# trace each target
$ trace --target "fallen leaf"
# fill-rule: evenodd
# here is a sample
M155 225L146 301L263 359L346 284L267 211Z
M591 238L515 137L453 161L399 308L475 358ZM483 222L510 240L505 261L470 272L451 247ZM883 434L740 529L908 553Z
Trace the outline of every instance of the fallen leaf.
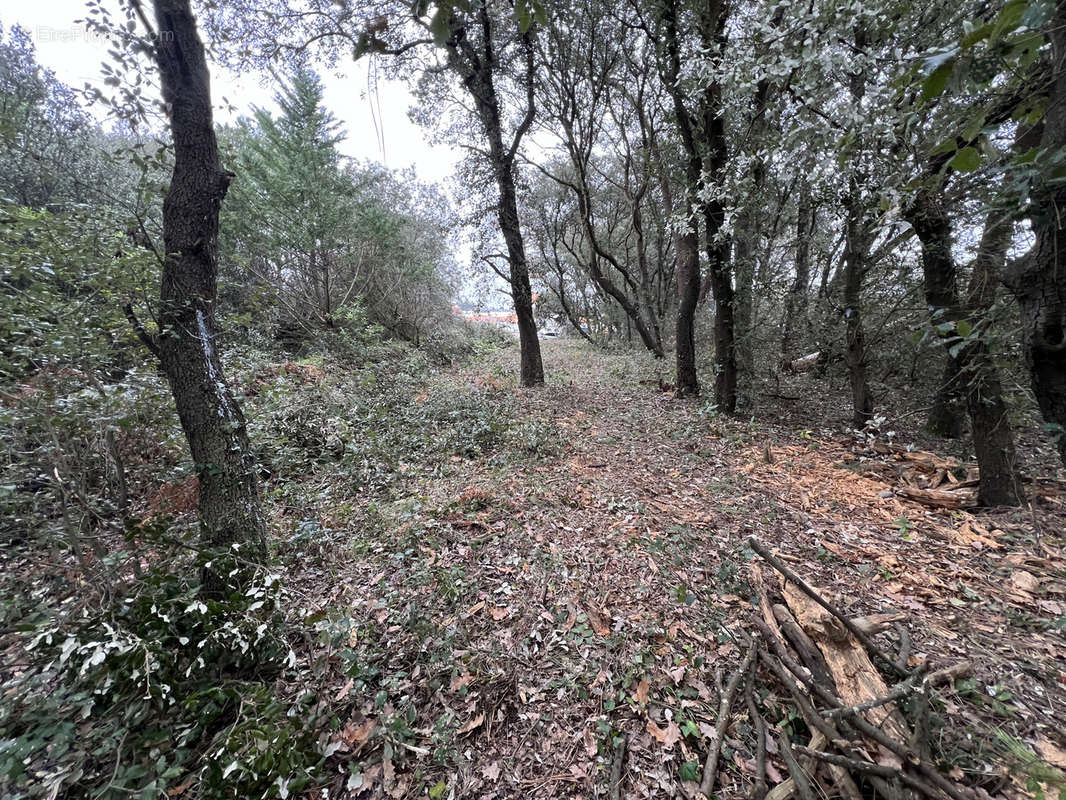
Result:
M646 727L647 732L665 747L669 749L680 740L681 734L679 726L671 720L665 728L661 728L653 722L649 720Z
M491 616L494 621L499 621L507 617L510 613L510 608L494 606L490 611Z
M588 618L595 633L599 636L604 637L608 636L610 632L610 628L608 623L609 617L606 618L594 609L590 608L587 613Z
M1040 583L1038 578L1028 571L1022 570L1017 570L1011 573L1011 582L1017 588L1024 591L1033 592L1038 591Z
M376 724L375 720L367 718L364 722L357 726L351 723L347 723L339 734L339 738L345 742L353 751L357 751L365 744L372 734Z
M470 685L473 676L468 672L463 672L462 674L455 676L451 679L450 686L451 691L456 692L460 691L463 688Z
M586 755L590 757L590 758L596 756L598 752L598 745L594 734L591 729L585 728L583 732L583 739Z
M181 795L192 786L195 780L195 776L189 778L181 784L167 791L167 796L176 797Z
M349 693L354 684L354 679L349 679L344 686L340 689L335 697L335 701L339 702L345 699Z
M463 615L468 618L472 616L477 613L485 607L486 602L483 600L471 606Z
M390 792L395 783L395 770L391 759L386 759L382 762L383 776L383 783L385 790Z
M650 683L648 679L644 677L638 684L633 696L635 701L640 704L646 704L648 701L650 689Z
M464 735L474 730L483 724L485 717L484 713L481 713L460 727L456 734L460 735Z
M361 783L356 787L352 787L358 789L357 794L361 795L366 793L372 789L377 782L382 772L382 764L376 764L364 770L361 774Z
M491 781L497 781L501 773L501 768L498 762L494 762L482 768L482 776Z

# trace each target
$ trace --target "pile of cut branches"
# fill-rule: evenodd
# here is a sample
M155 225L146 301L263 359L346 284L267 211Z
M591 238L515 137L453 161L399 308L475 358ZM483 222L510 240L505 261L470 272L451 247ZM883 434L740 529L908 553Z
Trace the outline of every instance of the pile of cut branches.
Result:
M836 795L850 800L876 796L892 800L983 800L990 796L983 788L964 785L938 769L931 747L931 719L937 687L948 686L971 671L968 661L933 670L925 659L912 659L910 638L901 615L889 614L851 618L753 538L748 543L783 579L771 585L756 562L751 575L759 596L759 611L751 613L752 634L741 634L747 657L721 690L718 723L704 766L700 792L712 796L727 723L735 704L745 703L756 741L754 799L759 800L809 800ZM759 710L759 700L770 692L792 705L799 720L773 727ZM889 655L874 638L891 629L895 632L899 650ZM770 788L767 773L781 775L767 754L777 754L789 776Z

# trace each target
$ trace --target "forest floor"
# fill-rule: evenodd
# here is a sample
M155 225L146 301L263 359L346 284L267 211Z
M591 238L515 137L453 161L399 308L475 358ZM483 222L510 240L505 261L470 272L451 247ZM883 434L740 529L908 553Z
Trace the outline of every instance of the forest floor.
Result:
M511 422L529 433L501 456L453 455L432 475L411 465L411 478L392 487L391 499L341 513L327 501L316 506L323 525L352 532L313 569L290 570L289 582L311 611L344 629L320 688L328 694L337 725L328 748L338 793L370 797L612 797L609 773L618 768L620 797L692 796L719 710L717 682L733 673L745 654L737 642L758 610L754 604L752 535L848 613L901 612L911 642L910 665L925 659L935 668L971 660L973 675L942 691L933 733L936 755L953 776L1011 798L1056 791L1066 755L1066 498L1046 489L1027 508L982 513L928 508L893 491L913 481L914 462L898 451L878 452L868 437L767 422L772 410L747 421L719 417L708 403L680 401L658 387L656 366L560 340L545 342L547 387L522 391L513 384L515 349L499 350L473 367L439 374L419 398L475 387L506 399ZM727 726L716 795L723 798L747 797L756 773L751 722L741 704ZM759 697L771 726L786 704L772 691ZM772 747L767 772L771 785L785 769ZM895 654L895 633L878 639Z

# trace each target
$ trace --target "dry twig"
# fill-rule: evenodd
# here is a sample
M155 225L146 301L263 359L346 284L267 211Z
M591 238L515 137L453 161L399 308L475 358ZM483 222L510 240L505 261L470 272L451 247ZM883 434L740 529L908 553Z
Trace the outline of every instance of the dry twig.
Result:
M721 748L732 705L740 683L746 676L756 656L758 643L757 639L753 639L743 662L736 672L731 677L721 697L718 716L714 732L704 766L700 788L701 793L708 798L712 795Z
M885 669L900 678L908 677L907 671L901 669L878 648L876 644L847 616L819 594L804 580L768 550L752 536L748 538L749 545L783 576L794 584L812 599L839 620L844 626L863 646L875 661L879 661Z

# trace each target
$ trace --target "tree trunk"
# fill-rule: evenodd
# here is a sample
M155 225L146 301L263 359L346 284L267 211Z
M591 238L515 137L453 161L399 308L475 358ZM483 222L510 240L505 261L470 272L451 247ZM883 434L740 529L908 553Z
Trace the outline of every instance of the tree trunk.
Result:
M845 360L848 367L853 405L853 428L862 429L873 416L873 398L867 382L867 366L862 318L861 297L870 242L870 236L865 218L862 195L865 176L860 177L857 166L853 166L848 182L845 228L845 259L843 301L846 331ZM865 71L859 70L851 75L849 90L856 109L861 109L861 102L865 94ZM867 34L861 22L856 28L854 35L856 51L861 52L866 46Z
M241 560L261 562L267 557L266 525L261 506L255 464L249 446L245 420L224 379L218 348L214 309L217 290L217 245L219 210L232 176L221 166L212 118L209 72L189 0L153 0L159 33L155 43L164 99L169 107L174 149L174 169L163 207L163 232L166 256L163 263L159 317L160 332L154 344L169 381L199 479L199 513L203 546L227 551L238 547ZM234 579L226 569L203 569L205 588L218 595L241 587L243 570Z
M699 384L696 369L694 318L699 292L698 236L694 230L678 234L676 238L679 305L677 318L676 345L677 392L679 396L693 396L699 394Z
M990 212L975 261L967 298L967 307L974 332L973 342L964 347L959 357L961 374L964 378L966 398L971 421L973 440L980 472L978 503L983 506L1018 505L1025 499L1020 485L1014 440L997 368L989 352L984 333L985 321L994 302L1000 269L1011 240L1012 225L998 218L997 212Z
M737 216L733 241L733 270L735 278L734 316L738 403L749 409L754 405L754 350L753 339L754 289L756 273L754 249L758 240L756 214L750 209L746 209ZM757 181L753 192L760 192L762 181Z
M747 128L747 137L755 144L751 165L751 184L746 205L738 216L736 222L733 272L735 276L736 290L734 319L736 340L734 344L737 376L737 394L748 410L754 408L756 398L754 344L755 316L755 288L757 277L755 250L758 246L760 236L762 192L765 182L766 168L758 148L766 136L768 125L767 107L771 82L767 76L759 81L752 103L751 116ZM706 124L720 126L713 133L722 135L720 141L714 144L725 154L724 127L721 123L721 115L717 114L713 122L708 119ZM786 6L781 4L774 14L770 24L775 28L779 26L783 18Z
M786 299L782 340L782 355L785 360L792 360L796 353L795 345L797 322L806 330L807 324L808 289L810 282L810 239L814 220L809 182L803 180L797 207L795 266L795 277Z
M705 227L704 244L709 257L709 279L715 302L715 355L716 367L715 400L720 410L732 414L736 407L736 363L734 335L732 279L728 244L716 240L725 220L725 211L720 200L700 198L705 181L714 183L723 173L726 165L727 147L722 109L721 86L715 82L705 89L694 113L687 104L690 100L680 81L682 59L677 1L668 0L659 10L665 49L660 67L666 88L671 97L675 117L685 156L685 170L688 197L684 205L687 212L697 207L702 213ZM686 381L692 381L691 389L697 392L694 340L690 348L687 338L683 343L681 336L693 335L701 286L697 269L695 283L682 267L682 252L678 250L678 288L679 292L677 358L679 390ZM701 5L695 22L702 45L709 50L725 51L725 28L728 8L718 0ZM686 213L686 222L693 224L691 213ZM692 263L687 254L683 262Z
M520 381L522 386L531 387L543 384L544 380L541 352L533 310L531 285L517 206L514 172L514 155L522 136L532 122L533 114L532 82L533 78L533 51L529 33L524 33L527 58L527 104L526 115L510 148L505 146L499 100L492 71L496 66L496 57L492 45L492 23L487 4L481 4L476 13L482 39L480 53L467 37L466 28L455 29L446 43L451 67L458 73L474 104L489 144L489 157L499 193L497 218L508 252L509 280L518 326L521 352Z
M1003 279L1019 303L1022 325L1022 345L1030 375L1032 388L1044 420L1056 428L1060 458L1066 466L1066 251L1066 218L1061 211L1066 205L1066 187L1048 182L1034 188L1030 219L1035 239L1032 249L1022 258L1014 262ZM1052 50L1050 62L1054 71L1040 146L1050 152L1060 152L1066 145L1066 70L1063 66L1066 55L1066 3L1055 3L1056 11L1048 29Z
M954 322L958 317L958 296L950 221L940 204L941 200L931 189L923 188L917 192L913 200L905 209L904 216L922 243L922 263L925 300L934 326ZM962 405L963 394L959 359L947 348L942 378L938 384L926 426L929 433L946 438L954 438L961 435Z
M500 198L498 219L508 250L511 291L518 324L521 356L520 371L520 384L526 388L543 384L544 376L540 347L533 310L531 285L518 216L513 168L510 163L495 165Z
M984 506L1018 505L1022 498L1018 477L1014 440L997 370L989 352L985 336L986 318L994 300L999 268L1010 242L1011 225L1002 223L994 212L989 214L975 261L965 310L960 305L957 286L957 270L952 251L952 234L950 221L940 198L931 188L921 188L904 211L904 216L914 229L922 245L922 262L926 299L934 325L945 325L939 332L949 345L947 383L954 385L956 394L965 396L980 473L978 500ZM971 327L969 335L960 338L959 325L964 319ZM951 422L958 427L961 410Z
M873 416L873 398L868 385L864 331L862 321L861 298L868 248L868 235L862 215L859 197L859 181L852 176L846 214L846 234L844 268L843 311L845 319L845 361L848 368L853 406L853 428L862 429Z

